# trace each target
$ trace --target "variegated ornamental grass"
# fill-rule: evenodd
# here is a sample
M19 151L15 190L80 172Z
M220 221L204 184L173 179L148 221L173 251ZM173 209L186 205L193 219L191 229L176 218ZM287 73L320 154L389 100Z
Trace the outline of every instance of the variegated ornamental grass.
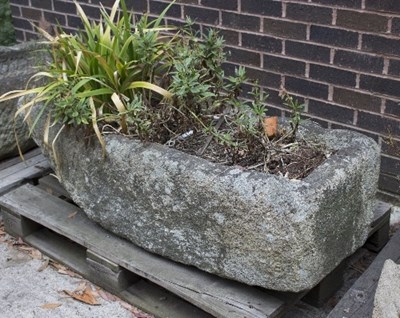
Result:
M98 125L100 121L110 122L119 121L122 133L127 133L126 115L128 111L128 105L133 99L139 89L144 99L168 99L172 96L167 90L158 85L169 65L171 44L176 39L176 35L166 35L166 32L175 29L160 25L168 8L156 19L150 22L146 16L135 23L133 14L129 13L123 0L117 0L109 13L102 6L100 22L90 21L78 3L74 1L84 26L83 30L76 35L67 34L61 30L57 36L53 36L43 30L39 29L51 47L52 61L45 71L39 72L32 77L30 83L39 79L45 79L45 84L38 87L12 91L0 97L2 101L28 95L34 96L31 100L27 101L17 113L25 112L25 120L29 117L31 107L38 102L44 103L39 115L44 113L48 105L52 105L52 112L56 120L65 124L92 125L99 140L103 143ZM37 116L31 126L32 131L41 116Z

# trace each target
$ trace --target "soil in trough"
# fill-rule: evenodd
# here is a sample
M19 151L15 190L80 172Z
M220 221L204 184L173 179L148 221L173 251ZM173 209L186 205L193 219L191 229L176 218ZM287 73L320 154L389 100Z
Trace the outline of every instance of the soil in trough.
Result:
M271 141L268 145L257 144L252 147L252 151L247 151L241 150L234 152L213 140L210 141L207 147L203 147L207 142L207 136L200 132L192 135L182 140L174 140L172 146L177 149L193 155L196 155L212 162L228 165L237 165L241 167L245 170L254 170L284 176L290 179L302 179L307 176L325 160L332 154L323 145L315 144L306 141L302 139L288 142L284 140L280 142Z

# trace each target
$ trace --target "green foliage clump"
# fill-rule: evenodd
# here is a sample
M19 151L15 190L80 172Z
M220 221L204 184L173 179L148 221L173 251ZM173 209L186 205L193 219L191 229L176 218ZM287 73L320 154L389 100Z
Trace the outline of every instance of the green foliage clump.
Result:
M123 134L136 136L141 139L164 143L175 139L189 131L208 136L224 147L234 157L261 149L265 150L270 142L263 129L263 120L267 110L265 104L266 100L257 84L250 93L250 100L240 98L243 83L247 81L244 68L239 67L233 76L225 76L222 66L226 59L223 48L224 40L212 28L202 34L192 31L193 22L189 19L181 29L162 24L165 14L174 0L157 19L150 20L145 14L137 22L135 16L128 11L124 0L117 0L109 12L102 7L100 22L90 21L79 4L75 1L84 29L75 35L67 34L60 29L57 35L53 36L41 30L51 46L52 61L45 71L38 73L35 77L47 79L45 85L31 89L11 92L0 98L4 100L34 93L36 97L19 111L28 111L37 101L43 104L40 115L47 109L54 120L65 125L87 126L95 132L104 149L104 143L101 130L110 128ZM289 98L285 101L297 111L292 119L292 128L296 132L301 108ZM33 123L33 129L39 117Z
M14 44L16 41L14 28L12 24L11 8L10 10L9 0L0 0L0 45L7 46Z

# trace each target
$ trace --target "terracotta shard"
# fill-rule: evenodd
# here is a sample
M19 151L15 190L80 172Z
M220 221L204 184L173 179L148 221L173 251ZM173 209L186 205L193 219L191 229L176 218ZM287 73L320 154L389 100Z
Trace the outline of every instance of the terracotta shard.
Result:
M271 117L265 117L263 121L263 126L265 135L270 139L275 137L277 133L278 129L278 118L277 116L273 116Z

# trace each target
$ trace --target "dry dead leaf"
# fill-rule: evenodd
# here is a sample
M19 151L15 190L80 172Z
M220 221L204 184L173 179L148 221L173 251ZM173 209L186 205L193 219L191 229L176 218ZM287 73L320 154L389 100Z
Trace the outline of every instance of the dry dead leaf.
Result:
M65 274L71 277L77 277L77 278L81 277L80 275L70 270L66 270L65 272L67 273Z
M38 270L36 271L41 272L47 268L49 264L49 261L51 261L47 258L46 258L38 269Z
M101 289L98 289L97 291L100 297L107 301L113 302L117 300L117 297Z
M31 250L31 255L33 259L40 260L43 258L43 254L38 250L34 249Z
M97 290L93 290L93 287L92 289L92 294L96 299L100 297L99 294Z
M33 249L34 248L27 246L23 245L19 245L18 246L19 242L16 247L20 250L29 252L31 253Z
M131 313L133 318L154 318L154 316L146 313L135 307L126 302L123 301L115 297L117 299L118 299L121 306L126 309Z
M80 275L70 270L65 266L58 263L50 259L49 264L50 265L56 269L58 273L63 275L67 275L71 277L81 277Z
M93 305L100 305L93 293L92 289L90 287L86 286L86 288L82 291L77 291L79 292L73 291L73 292L66 290L64 290L64 294L65 293L74 299L82 302L86 304Z
M12 243L14 244L12 245L17 246L24 246L26 245L22 238L20 237Z
M154 318L154 316L149 314L145 313L139 309L135 307L133 307L132 311L131 309L132 317L135 318Z
M102 290L99 290L98 293L100 297L107 301L111 301L110 300L108 297L107 293Z
M59 182L61 182L60 178L55 174L53 173L51 173L48 175L54 178Z
M60 274L64 275L68 275L68 274L67 270L61 269L60 268L57 272Z
M142 313L132 313L132 318L155 318L153 317L155 316L151 315L141 312Z
M83 292L88 286L87 282L83 281L79 284L79 286L73 291L76 293Z
M50 260L49 264L53 267L58 271L61 271L66 272L67 270L67 268L63 265L53 260ZM66 274L65 272L64 274Z
M4 228L4 224L3 221L0 221L0 242L6 242L6 233Z
M79 211L76 211L68 215L68 218L73 219L76 215L78 212Z
M54 309L59 307L63 304L57 303L48 303L50 304L45 304L40 306L41 308L46 309Z
M57 272L62 275L67 275L71 277L80 277L79 275L69 270L67 270L59 269Z
M55 269L60 270L65 270L68 269L64 266L60 264L53 260L50 260L50 265L54 267Z

